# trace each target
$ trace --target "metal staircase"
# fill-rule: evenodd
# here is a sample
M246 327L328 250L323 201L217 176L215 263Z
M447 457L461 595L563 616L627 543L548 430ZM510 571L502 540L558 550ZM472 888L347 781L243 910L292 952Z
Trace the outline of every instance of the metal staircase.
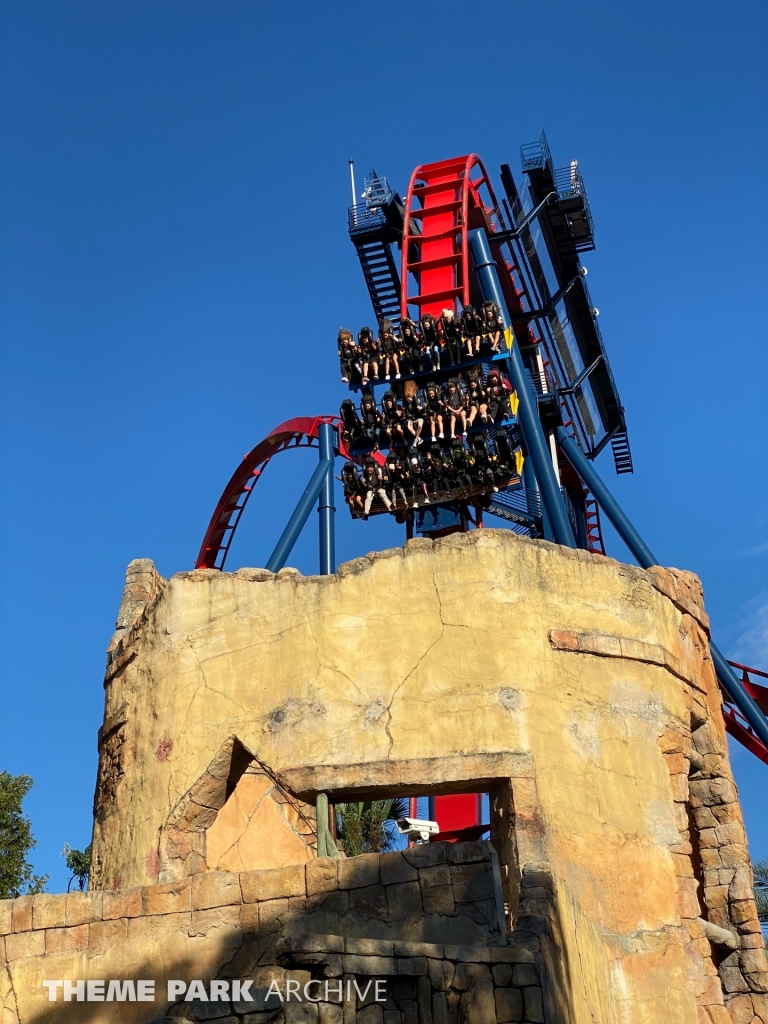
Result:
M626 430L620 430L611 439L611 445L613 453L616 472L619 475L633 472L633 462Z
M541 537L541 501L538 491L522 487L518 487L513 489L500 491L494 494L487 511L505 520L510 523L513 531L526 536Z
M403 204L397 193L390 188L385 178L378 176L374 169L365 177L364 203L349 207L348 222L350 238L356 248L377 321L387 317L396 328L400 321L400 280L397 263L392 250L392 244L401 245L403 233Z
M399 275L390 244L378 239L355 244L356 248L377 321L386 317L397 327L400 321L400 284Z

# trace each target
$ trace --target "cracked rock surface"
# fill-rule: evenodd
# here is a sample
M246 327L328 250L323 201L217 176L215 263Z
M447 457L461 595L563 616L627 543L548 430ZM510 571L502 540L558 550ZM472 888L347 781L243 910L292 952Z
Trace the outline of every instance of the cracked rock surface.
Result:
M294 570L193 571L162 580L148 560L133 564L107 664L105 722L101 732L92 885L104 888L142 885L225 864L237 845L237 870L271 866L257 836L239 844L231 821L249 822L258 808L242 805L216 840L217 864L207 864L206 834L233 790L222 755L236 742L294 804L277 811L296 830L315 789L344 792L405 778L426 787L485 764L510 783L515 805L502 810L515 828L520 862L547 862L557 882L557 898L530 892L522 909L544 916L555 899L562 945L572 947L596 989L578 997L601 1020L651 1021L661 1005L668 1020L696 1022L696 1006L722 1007L760 991L759 952L749 916L722 974L723 952L704 953L716 933L694 923L703 915L735 935L738 922L706 899L746 900L740 916L751 914L751 880L743 830L730 839L714 811L739 806L730 773L701 586L693 573L658 567L645 571L607 558L487 529L434 541L421 539L341 565L336 575L304 577ZM690 801L701 819L712 816L722 848L715 865L706 834L701 855L694 853L687 808ZM744 895L730 895L730 881L712 881L711 872L744 870ZM678 994L662 1000L658 978L686 978ZM710 871L709 882L695 886L694 871ZM618 1016L599 992L615 993ZM438 906L440 886L429 897Z

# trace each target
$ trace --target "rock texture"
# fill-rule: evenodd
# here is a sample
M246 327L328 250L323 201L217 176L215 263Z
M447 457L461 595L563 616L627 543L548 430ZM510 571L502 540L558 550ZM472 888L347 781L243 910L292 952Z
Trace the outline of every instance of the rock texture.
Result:
M730 766L700 584L691 573L656 567L648 571L500 531L482 530L369 555L341 566L335 577L303 577L294 570L197 571L162 580L149 562L132 563L115 636L109 648L95 807L93 891L82 899L38 897L5 908L7 970L0 982L14 1024L25 978L56 976L59 951L86 970L92 935L108 951L141 930L129 962L203 962L221 978L267 968L325 977L382 969L409 981L392 1005L317 1009L298 1019L386 1024L530 1021L585 1024L767 1024L768 965L756 916L746 839ZM490 796L492 849L483 844L436 844L388 858L317 859L316 799L321 792L331 801L443 792L487 792ZM245 934L254 953L247 966L237 957ZM26 1024L42 1010L25 1003L18 1016ZM496 949L526 952L521 960L505 959ZM99 916L107 905L117 908L109 926ZM267 1020L274 1011L262 1007L248 1020ZM328 935L362 942L342 949ZM433 951L401 947L397 943L427 943ZM202 942L214 928L216 954ZM228 1024L242 1011L227 1009Z
M0 931L5 951L5 1023L99 1024L119 1020L129 1024L167 1019L268 1021L351 1021L396 1024L457 1020L457 1010L468 1024L505 1024L509 1021L542 1022L541 958L534 936L522 935L520 944L511 943L495 906L489 912L486 881L498 874L498 860L490 843L467 843L341 860L317 858L304 865L245 873L205 872L181 882L105 892L77 893L0 902ZM55 1006L47 1003L42 979L97 981L154 980L155 1002L64 1002L61 989ZM249 999L173 1003L167 999L167 981L205 979L206 994L211 979L253 981ZM426 910L421 899L433 888L434 869L442 867L457 910L447 915ZM320 1003L282 1004L265 996L273 979L284 993L286 980L298 981L302 988L312 977L318 981L308 992ZM378 1004L368 983L374 978L384 983ZM467 869L476 877L476 897L468 892ZM335 981L327 991L336 998L325 1000L325 980Z

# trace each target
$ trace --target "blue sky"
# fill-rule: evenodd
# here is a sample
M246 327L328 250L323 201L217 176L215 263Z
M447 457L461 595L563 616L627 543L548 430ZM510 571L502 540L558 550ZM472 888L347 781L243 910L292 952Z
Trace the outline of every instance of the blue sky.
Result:
M342 397L334 356L335 331L370 320L370 306L345 223L350 156L361 173L373 166L402 191L415 164L476 150L490 169L508 161L519 179L519 146L546 130L558 167L577 157L593 204L598 249L586 256L589 282L627 416L636 472L616 480L608 454L597 465L661 562L700 573L717 642L728 656L768 669L768 538L766 452L765 194L767 157L766 6L754 0L728 5L684 0L639 4L429 0L414 4L220 2L7 0L2 9L2 146L0 157L2 386L0 641L3 686L0 767L36 779L26 804L39 843L33 862L57 890L67 882L60 851L65 841L82 848L89 841L104 660L129 559L151 556L164 576L191 567L220 490L245 451L289 415L336 411ZM234 544L229 567L263 565L317 458L298 452L271 465ZM768 854L767 767L737 748L733 756L754 854ZM339 560L403 541L400 529L389 523L353 524L339 515ZM292 560L303 571L316 571L316 538L310 529ZM609 538L609 553L625 558L619 542Z

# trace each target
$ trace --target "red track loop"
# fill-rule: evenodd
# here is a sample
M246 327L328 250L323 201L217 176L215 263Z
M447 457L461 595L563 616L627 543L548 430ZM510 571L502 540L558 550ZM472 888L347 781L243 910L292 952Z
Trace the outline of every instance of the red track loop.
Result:
M243 510L256 484L271 458L280 452L296 448L317 447L319 426L325 423L332 423L337 431L337 444L342 457L349 458L346 446L338 430L340 419L334 416L318 416L314 417L299 417L286 421L273 430L247 454L227 484L211 519L195 564L197 568L212 568L223 569L224 564Z
M528 298L522 286L522 278L513 250L508 247L505 252L493 236L504 227L491 181L476 153L416 167L409 183L402 250L401 287L401 316L410 317L409 306L415 306L417 319L427 312L438 318L443 307L454 309L457 297L464 306L471 301L471 278L468 251L468 232L475 228L486 228L515 335L519 338L527 334L530 343L537 344L540 340L524 316L523 300ZM411 278L416 282L417 293L408 295Z
M470 300L470 288L467 229L486 225L485 213L487 209L480 198L479 189L489 181L483 165L475 154L464 156L417 167L412 175L407 192L405 224L402 248L401 315L407 318L409 304L418 307L417 318L426 313L438 316L445 305L453 308L457 297L465 306ZM418 294L408 296L409 274L414 275L418 285ZM471 175L476 167L480 176L473 181Z

